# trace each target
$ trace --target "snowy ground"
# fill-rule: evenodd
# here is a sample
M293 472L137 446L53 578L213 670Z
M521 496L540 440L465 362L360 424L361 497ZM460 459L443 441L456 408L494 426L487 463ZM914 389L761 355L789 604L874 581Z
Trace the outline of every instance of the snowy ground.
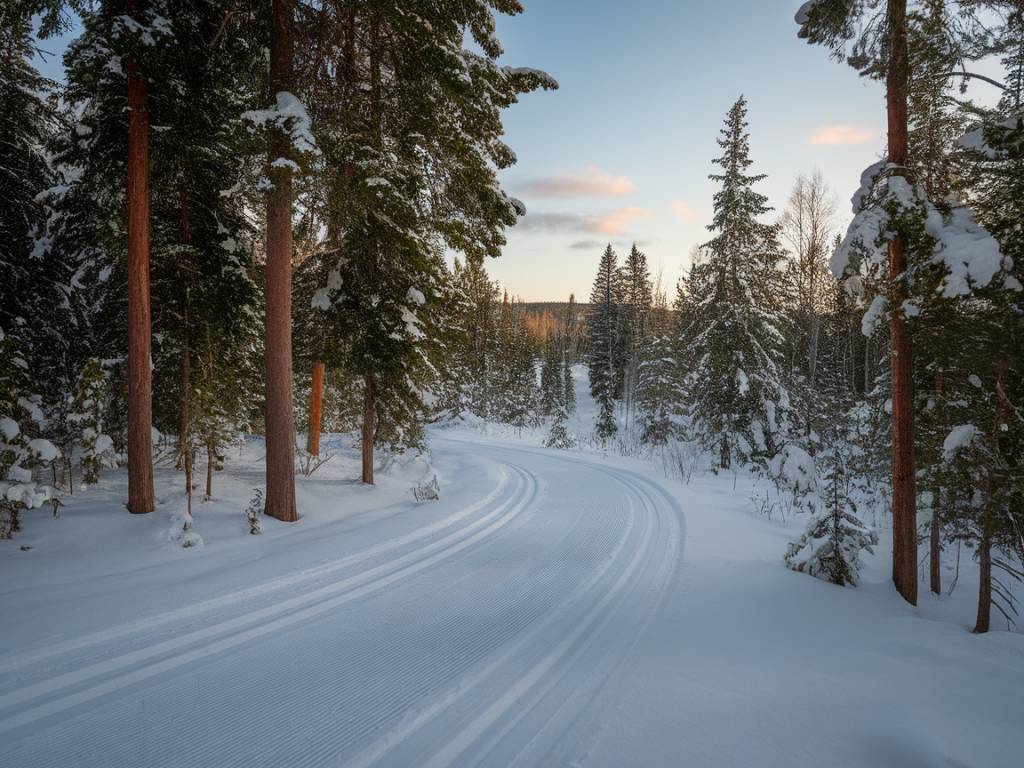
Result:
M112 471L97 488L71 498L58 521L38 512L28 516L25 533L0 547L0 604L6 652L0 658L0 766L582 766L1017 766L1024 749L1024 635L999 631L981 637L969 634L974 586L965 565L955 596L910 609L897 598L884 577L884 551L872 563L862 588L841 589L782 568L781 555L795 528L751 513L751 478L695 476L689 485L667 480L649 463L582 452L555 452L529 445L537 434L497 438L473 426L432 431L433 467L417 462L384 471L376 488L358 486L354 452L341 439L334 442L335 458L297 487L302 521L290 526L265 519L263 536L249 536L243 510L260 477L261 446L251 443L217 476L214 501L196 506L196 528L206 545L187 550L166 541L171 518L181 507L180 474L158 470L158 512L137 518L123 511L124 475ZM418 505L408 489L437 471L443 499Z

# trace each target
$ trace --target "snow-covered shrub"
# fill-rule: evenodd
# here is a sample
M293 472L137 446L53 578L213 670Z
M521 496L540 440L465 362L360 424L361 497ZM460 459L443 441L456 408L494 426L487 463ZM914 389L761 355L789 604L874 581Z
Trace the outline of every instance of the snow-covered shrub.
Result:
M20 510L40 507L54 498L54 488L36 481L34 470L48 466L61 454L49 440L30 437L12 416L0 412L0 539L8 539L20 529ZM30 401L23 398L17 401L17 409L25 416L24 423L34 422L38 424L42 418L38 407Z
M262 532L260 517L264 510L264 502L262 489L256 488L252 497L246 510L246 516L250 530L250 534L257 535Z
M813 517L803 535L789 546L785 558L786 565L790 568L842 586L847 584L856 585L859 579L860 553L865 550L871 553L878 542L877 533L856 517L856 507L850 496L845 462L840 450L836 447L822 463L825 494L823 509Z
M173 513L171 519L171 526L167 533L168 540L185 548L200 547L204 545L204 540L194 529L194 518L186 507L186 509Z
M439 499L440 495L440 490L437 476L433 475L432 479L428 482L420 485L415 486L412 490L414 497L417 501L434 501Z

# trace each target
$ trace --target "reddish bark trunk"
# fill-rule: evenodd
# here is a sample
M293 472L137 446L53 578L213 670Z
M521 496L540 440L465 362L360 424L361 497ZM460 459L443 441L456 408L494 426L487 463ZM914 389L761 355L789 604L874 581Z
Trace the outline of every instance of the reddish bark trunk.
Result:
M206 476L205 497L206 501L212 499L212 480L214 463L215 449L213 445L209 444L207 446L207 461Z
M941 489L937 486L933 489L932 508L932 517L930 531L930 590L936 595L941 595L941 555L942 551L940 515L941 505Z
M983 507L981 539L979 543L979 594L975 632L982 633L989 631L992 600L992 559L991 554L993 534L993 523L991 509L997 489L997 483L991 467L986 483L986 490ZM999 440L1004 410L1004 387L1005 377L1009 361L1003 356L997 365L995 386L996 396L995 409L991 437L992 448L995 454L999 456Z
M268 171L272 186L267 203L266 292L266 514L286 522L298 520L295 500L291 325L292 188L291 171L286 167L274 167L273 160L289 157L289 140L280 130L271 130ZM291 90L293 75L293 49L291 4L285 0L273 0L270 64L270 98L275 101L278 93Z
M912 348L906 322L900 309L906 296L902 278L906 267L905 245L898 236L889 245L891 361L892 365L893 550L893 581L898 592L913 606L917 601L917 545L915 467L912 398ZM907 91L909 66L906 30L906 0L888 0L888 27L890 46L890 59L887 77L888 153L890 163L897 166L906 166L908 156Z
M373 464L374 456L375 426L375 383L372 375L366 377L364 403L364 416L362 430L362 482L368 484L374 484L374 468Z
M149 513L155 507L152 462L152 400L150 358L151 328L149 254L148 100L146 86L133 59L128 60L128 103L129 111L127 180L128 232L128 483L128 510L133 513Z
M973 632L980 633L989 632L992 597L992 569L991 548L992 542L988 507L986 503L984 512L982 537L979 543L979 593L976 624Z
M325 366L324 362L316 362L313 367L312 378L312 387L309 417L308 454L319 457L319 449L323 400L323 385Z

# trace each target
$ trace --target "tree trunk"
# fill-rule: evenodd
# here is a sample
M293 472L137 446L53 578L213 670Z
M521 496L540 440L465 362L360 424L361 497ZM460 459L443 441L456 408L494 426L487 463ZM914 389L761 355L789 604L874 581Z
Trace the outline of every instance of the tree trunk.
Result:
M941 556L942 552L940 512L941 508L941 489L938 485L932 489L932 517L930 529L930 589L936 595L941 595Z
M309 429L307 450L309 454L319 457L319 448L323 402L323 385L325 366L324 362L315 362L312 374L312 386L309 419Z
M208 443L206 447L207 449L207 461L206 476L205 497L206 501L212 499L212 480L214 463L215 447L212 443Z
M128 510L132 513L149 513L155 508L152 460L152 401L150 360L151 328L149 260L149 179L148 156L148 101L146 85L132 57L127 62L129 114L127 178L128 232L128 432L127 439L128 461ZM135 2L130 2L129 13L135 9Z
M365 381L364 416L362 430L362 482L366 484L374 484L374 469L373 465L374 455L375 427L375 384L373 376L369 374Z
M973 632L984 633L989 632L992 597L992 566L991 551L992 541L990 519L988 505L986 502L983 514L982 535L979 545L979 593L976 624Z
M913 606L917 601L917 544L915 466L913 424L912 352L910 335L901 309L905 296L903 274L906 268L905 245L899 236L889 243L890 321L892 376L893 544L892 578L898 592ZM890 59L887 77L888 149L890 163L899 167L906 167L908 155L907 88L909 67L906 28L906 0L888 0L888 28L890 47Z
M991 552L994 534L993 530L992 507L997 490L997 484L995 476L996 467L989 466L983 509L981 539L979 543L979 595L975 633L984 633L989 631L992 599L992 561ZM991 437L991 449L998 462L1000 454L999 442L1004 409L1004 380L1009 363L1004 354L1000 359L996 369L995 388L996 397Z
M273 129L270 134L268 171L272 187L267 198L266 320L266 514L288 523L298 520L295 499L291 327L292 182L290 168L273 165L275 160L289 157L289 140L279 129ZM275 104L278 92L291 91L293 75L292 5L286 0L273 0L270 63L270 95Z

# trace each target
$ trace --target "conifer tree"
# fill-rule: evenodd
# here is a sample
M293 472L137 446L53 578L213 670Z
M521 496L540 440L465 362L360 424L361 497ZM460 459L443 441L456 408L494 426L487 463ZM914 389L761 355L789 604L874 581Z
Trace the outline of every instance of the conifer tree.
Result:
M592 289L588 319L588 368L591 394L598 406L598 413L595 431L598 438L603 442L613 437L617 430L615 418L615 402L620 395L617 363L619 359L619 308L621 296L620 276L616 254L609 243L602 255Z
M650 318L653 301L652 285L645 255L634 243L622 269L621 279L622 287L622 305L620 313L620 359L618 364L621 369L622 391L627 418L632 414L638 381L638 369L644 354L650 331Z
M714 219L709 229L717 235L703 247L708 261L694 266L687 284L690 320L681 337L685 339L684 384L686 412L693 438L718 453L720 468L728 468L734 461L763 463L772 457L784 441L788 427L789 396L784 383L783 334L781 251L776 226L761 223L758 219L770 210L764 197L752 188L765 176L748 174L750 160L745 99L741 97L730 109L718 142L724 154L715 161L723 171L709 177L722 186L715 196Z

